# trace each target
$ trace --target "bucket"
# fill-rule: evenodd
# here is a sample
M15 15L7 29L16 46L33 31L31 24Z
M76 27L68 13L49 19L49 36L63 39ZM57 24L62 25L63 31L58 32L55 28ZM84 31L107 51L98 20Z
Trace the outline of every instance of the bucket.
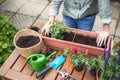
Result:
M37 32L30 29L23 29L19 31L18 31L14 37L14 41L13 39L14 43L14 45L17 50L21 56L25 57L25 58L32 54L39 53L42 43L42 38L40 38L40 34ZM36 44L30 47L24 48L22 48L16 45L17 40L22 36L34 36L39 37L40 41Z

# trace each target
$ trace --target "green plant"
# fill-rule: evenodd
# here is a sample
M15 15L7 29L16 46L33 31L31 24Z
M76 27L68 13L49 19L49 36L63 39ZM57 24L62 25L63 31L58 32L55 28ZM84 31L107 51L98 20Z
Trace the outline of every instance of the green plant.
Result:
M78 52L77 48L72 48L69 53L69 50L67 47L65 50L64 48L64 53L65 55L69 55L69 54L73 57L70 59L70 62L75 66L80 66L84 64L86 60L80 52Z
M59 39L63 39L64 37L63 33L65 32L70 33L70 29L69 31L63 24L58 24L60 23L56 22L55 23L50 29L50 37L53 38Z
M13 27L10 23L9 25L9 21L8 17L2 14L0 14L0 66L3 64L10 54L12 52L14 44L13 46L13 38L16 32L15 28L13 28Z
M87 69L90 70L96 70L96 71L101 68L103 67L104 63L103 59L100 55L99 57L93 57L87 58L87 59L85 63L87 65Z
M101 72L102 70L99 80L120 80L120 47L118 50L118 47L114 49L115 54L113 55L112 55L109 53L104 53L106 56L104 56L104 67L101 68ZM116 53L117 53L117 54L116 55ZM106 54L107 54L108 55L106 55Z
M78 54L72 54L72 59L71 57L70 61L74 66L80 66L84 64L86 60L81 53L76 53Z

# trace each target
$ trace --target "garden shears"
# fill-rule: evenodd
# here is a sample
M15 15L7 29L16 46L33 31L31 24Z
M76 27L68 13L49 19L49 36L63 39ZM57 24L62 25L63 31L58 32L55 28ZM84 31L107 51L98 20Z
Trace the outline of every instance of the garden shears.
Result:
M74 80L78 80L78 79L68 73L67 72L64 68L63 71L59 71L57 70L58 73L62 75L62 76L61 80L65 80L67 78L72 78Z

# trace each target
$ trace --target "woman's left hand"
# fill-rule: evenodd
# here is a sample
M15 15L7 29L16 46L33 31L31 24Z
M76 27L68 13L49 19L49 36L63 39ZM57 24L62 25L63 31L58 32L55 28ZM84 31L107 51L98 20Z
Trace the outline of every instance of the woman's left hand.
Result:
M100 31L98 32L99 34L96 41L97 42L97 46L100 46L101 48L102 44L105 45L109 36L110 36L110 28L109 24L104 24L103 27L103 31Z
M97 39L97 46L102 46L103 43L105 45L107 41L109 35L109 31L100 31L98 36Z

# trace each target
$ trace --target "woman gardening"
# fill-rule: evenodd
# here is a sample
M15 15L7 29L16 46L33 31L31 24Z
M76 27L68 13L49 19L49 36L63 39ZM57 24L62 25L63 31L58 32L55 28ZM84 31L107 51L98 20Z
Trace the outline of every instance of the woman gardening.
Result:
M64 23L65 21L65 26L72 28L80 29L84 30L91 31L93 27L95 19L97 13L99 12L101 20L101 22L103 26L103 31L99 31L99 34L96 41L97 42L97 46L101 46L103 42L105 45L108 35L109 37L110 27L111 17L110 4L110 0L52 0L51 5L50 3L51 7L49 13L49 20L44 26L42 30L41 34L45 36L48 35L49 35L49 31L50 27L54 25L55 18L58 14L59 13L59 9L62 3L63 3L63 12L62 12Z

